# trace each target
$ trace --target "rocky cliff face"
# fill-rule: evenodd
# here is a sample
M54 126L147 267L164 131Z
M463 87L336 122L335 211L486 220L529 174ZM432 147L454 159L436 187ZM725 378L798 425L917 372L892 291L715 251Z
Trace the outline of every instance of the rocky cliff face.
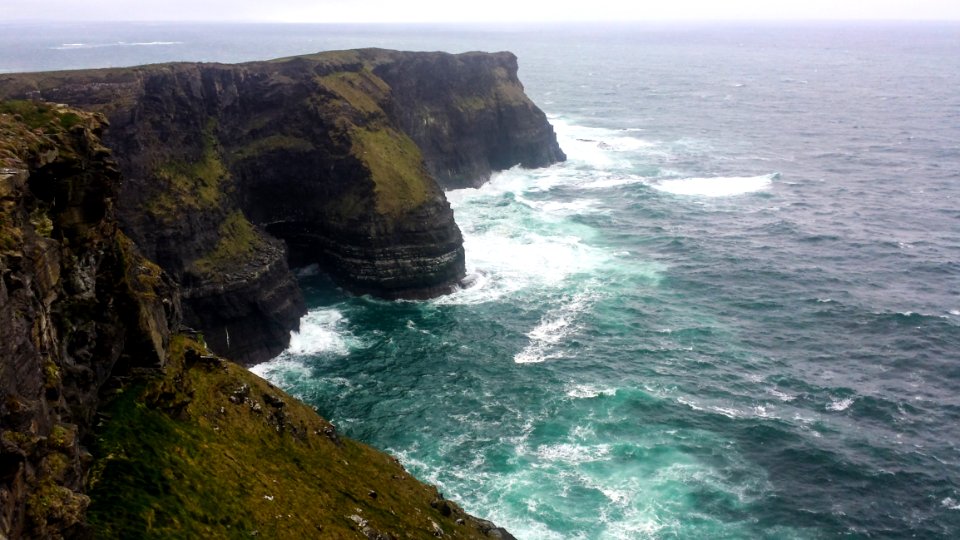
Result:
M118 231L113 205L121 173L98 137L105 123L100 115L44 105L0 104L0 241L0 450L0 538L51 537L80 532L89 498L83 493L84 475L92 458L79 443L90 431L98 404L98 393L109 377L143 367L163 366L171 328L179 319L179 303L172 284L156 265L143 258L128 238Z
M112 123L106 141L115 150L126 180L118 206L125 231L184 288L184 312L187 323L202 331L213 349L247 364L265 360L282 350L305 307L288 264L317 264L348 290L390 298L425 298L451 291L465 274L462 238L440 187L478 186L494 171L517 165L541 166L564 159L545 115L527 99L517 78L517 60L511 53L483 54L404 53L369 49L336 52L240 65L175 64L91 71L0 76L0 96L42 98L104 113Z
M0 102L0 493L0 538L224 538L228 537L513 538L492 523L472 517L433 489L412 478L395 459L338 435L334 427L305 406L253 374L212 354L196 335L181 328L180 294L176 284L119 230L115 210L121 171L99 139L106 122L101 115L44 103ZM275 282L277 243L228 213L227 227L248 227L262 242L263 281ZM228 309L245 309L228 301L238 295L227 290L223 302ZM202 298L216 298L215 292L202 291Z
M517 57L508 51L492 54L475 52L456 55L440 53L408 54L377 50L371 54L388 57L390 61L382 61L372 70L391 87L393 96L390 113L421 149L431 174L446 188L478 187L487 181L492 173L519 165L526 168L542 167L567 159L557 143L555 134L544 113L529 100L518 77Z

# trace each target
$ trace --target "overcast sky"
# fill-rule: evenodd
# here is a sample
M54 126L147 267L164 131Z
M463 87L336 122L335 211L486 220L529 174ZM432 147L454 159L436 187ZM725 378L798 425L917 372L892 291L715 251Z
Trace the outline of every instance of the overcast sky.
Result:
M576 0L531 1L517 0L475 0L468 2L453 0L0 0L0 21L29 20L87 21L106 20L168 21L173 20L216 21L345 22L483 22L678 20L792 20L827 19L960 20L960 0Z

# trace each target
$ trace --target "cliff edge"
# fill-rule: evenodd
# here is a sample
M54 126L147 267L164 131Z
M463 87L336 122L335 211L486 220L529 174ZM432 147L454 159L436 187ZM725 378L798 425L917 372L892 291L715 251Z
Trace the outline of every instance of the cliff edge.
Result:
M162 368L166 360L171 326L179 320L179 300L173 284L158 267L141 256L131 241L118 231L114 206L121 173L99 137L106 122L101 115L56 106L21 103L0 103L0 392L0 538L45 537L80 534L89 500L82 485L92 457L80 440L89 434L99 405L99 391L112 376L138 368Z
M348 291L388 298L426 298L452 291L465 274L462 238L441 187L480 186L493 172L514 166L537 167L565 159L545 115L527 98L518 79L516 57L509 53L420 53L362 49L234 65L178 63L128 68L0 76L0 98L44 99L104 114L112 124L104 142L113 149L125 179L116 205L123 230L182 287L184 320L202 333L212 350L246 364L267 360L283 350L306 308L289 266L317 265Z
M120 169L100 138L107 120L100 114L48 103L0 102L0 462L0 538L229 538L259 536L274 538L512 538L506 531L472 516L408 474L394 458L343 437L314 411L246 370L211 353L199 335L183 328L179 286L158 266L147 259L118 228L116 203L121 181Z

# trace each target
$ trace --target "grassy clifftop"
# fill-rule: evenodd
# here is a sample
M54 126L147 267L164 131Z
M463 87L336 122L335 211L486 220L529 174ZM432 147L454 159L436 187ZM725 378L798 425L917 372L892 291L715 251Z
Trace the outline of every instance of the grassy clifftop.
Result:
M261 536L267 538L436 538L489 538L486 531L503 534L488 523L468 516L456 504L442 499L435 489L416 481L393 458L364 445L338 436L334 427L306 406L246 370L209 354L200 343L179 335L172 342L170 360L163 374L144 378L120 390L104 411L105 422L97 435L96 454L104 457L92 470L90 519L100 538L232 538Z

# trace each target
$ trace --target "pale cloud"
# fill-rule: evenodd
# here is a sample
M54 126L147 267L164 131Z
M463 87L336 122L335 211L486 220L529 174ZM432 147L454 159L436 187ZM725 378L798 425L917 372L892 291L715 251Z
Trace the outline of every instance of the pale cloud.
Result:
M594 0L569 1L477 0L473 2L459 2L448 0L212 0L83 0L0 0L0 21L35 19L68 21L89 20L168 20L322 22L490 22L694 20L816 20L829 19L960 20L960 0L658 0L654 1Z

